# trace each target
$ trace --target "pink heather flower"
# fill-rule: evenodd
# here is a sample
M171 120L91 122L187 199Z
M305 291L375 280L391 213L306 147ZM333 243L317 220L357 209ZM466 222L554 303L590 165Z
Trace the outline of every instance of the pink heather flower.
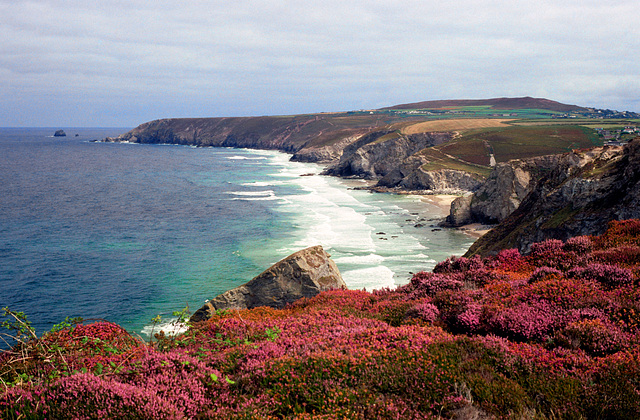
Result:
M426 322L432 323L438 319L440 312L438 308L434 304L430 303L420 303L409 310L408 313L409 316L414 316L421 319Z
M634 280L634 276L632 271L626 268L605 264L593 263L583 267L577 267L572 269L567 273L569 277L595 281L611 287L620 287L620 286L632 284Z
M577 254L585 254L589 252L593 249L593 242L589 236L577 236L571 238L567 240L563 246L563 250L573 252Z
M551 277L557 277L562 275L561 271L555 268L545 266L536 268L528 280L528 283L534 283L539 281L546 280Z

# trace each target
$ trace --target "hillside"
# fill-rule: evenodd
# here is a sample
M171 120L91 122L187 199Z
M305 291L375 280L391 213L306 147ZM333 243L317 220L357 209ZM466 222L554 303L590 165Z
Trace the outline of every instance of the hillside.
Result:
M588 111L588 108L572 105L563 104L558 102L542 98L522 97L520 98L501 98L487 99L465 100L438 100L396 105L385 109L440 109L466 107L488 106L496 110L521 109L542 109L560 112L571 112L569 111L583 112Z
M517 208L496 227L476 242L468 251L468 255L496 253L505 248L516 248L523 252L529 252L532 243L552 238L565 240L571 237L587 234L596 234L604 232L609 221L640 217L640 138L630 141L625 147L612 147L573 151L557 157L556 161L546 166L547 170L533 179L533 183ZM497 203L501 201L490 194L486 194L485 201Z
M328 164L326 174L379 180L378 189L460 192L473 191L488 175L494 162L565 152L572 149L601 145L608 132L601 127L622 127L637 123L629 119L640 117L634 113L597 110L558 103L547 99L525 97L475 100L430 101L371 110L300 115L226 118L191 118L165 119L148 122L118 137L104 140L144 143L166 143L221 147L238 147L280 150L292 154L292 160Z
M172 338L159 333L157 342L146 343L108 322L83 323L69 319L42 337L34 337L23 315L5 310L6 326L22 343L0 356L0 416L4 419L43 418L70 419L107 418L163 419L207 418L246 419L467 419L520 418L635 419L640 416L640 220L613 222L601 237L581 236L566 241L550 240L535 245L527 257L512 249L488 258L452 258L438 264L432 272L418 272L407 286L374 292L339 290L325 292L311 299L302 299L283 309L260 308L219 312L208 321L192 325L186 333Z

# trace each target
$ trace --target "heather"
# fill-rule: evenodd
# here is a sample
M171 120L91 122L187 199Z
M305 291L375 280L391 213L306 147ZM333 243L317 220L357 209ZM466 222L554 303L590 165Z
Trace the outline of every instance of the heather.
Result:
M18 340L13 348L0 356L0 412L2 418L90 418L173 419L206 418L237 419L434 419L438 418L629 419L640 418L640 220L612 222L608 231L600 237L576 237L565 242L551 239L533 246L530 255L507 249L492 257L450 258L438 264L432 272L419 272L404 287L376 291L336 290L296 302L282 310L267 308L220 312L175 337L159 334L149 343L108 322L68 320L40 338L32 334L24 315L5 310L5 327Z

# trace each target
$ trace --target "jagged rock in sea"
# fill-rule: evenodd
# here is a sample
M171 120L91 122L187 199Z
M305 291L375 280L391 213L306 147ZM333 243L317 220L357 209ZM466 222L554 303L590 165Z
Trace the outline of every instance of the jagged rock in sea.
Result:
M558 163L561 155L549 155L526 159L519 159L497 164L485 182L480 185L473 195L467 195L458 198L452 203L449 217L445 224L456 227L473 223L494 224L500 222L517 209L521 202L533 188L538 180L547 173Z
M347 288L336 265L322 246L315 246L297 252L278 262L247 283L224 293L212 299L192 315L190 322L199 322L208 319L216 310L239 309L248 309L261 306L281 308L303 297L310 298L323 291L341 288Z
M64 130L61 129L56 131L55 130L54 137L62 137L66 136L66 134Z
M636 138L623 147L615 146L573 151L559 156L558 161L549 172L536 183L517 209L498 225L473 244L467 255L486 255L495 253L502 249L517 248L523 253L530 252L531 244L549 239L566 240L571 237L583 235L599 235L605 231L609 221L640 218L640 138Z

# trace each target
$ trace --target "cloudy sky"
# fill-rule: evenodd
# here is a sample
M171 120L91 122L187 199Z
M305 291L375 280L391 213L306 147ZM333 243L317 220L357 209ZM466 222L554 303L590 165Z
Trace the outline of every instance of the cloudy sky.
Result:
M141 0L48 0L44 1L0 0L0 126L107 126L132 127L149 120L166 117L268 115L363 109L434 99L469 99L514 96L543 97L571 104L640 112L640 3L636 0L448 0L322 0L187 1Z

